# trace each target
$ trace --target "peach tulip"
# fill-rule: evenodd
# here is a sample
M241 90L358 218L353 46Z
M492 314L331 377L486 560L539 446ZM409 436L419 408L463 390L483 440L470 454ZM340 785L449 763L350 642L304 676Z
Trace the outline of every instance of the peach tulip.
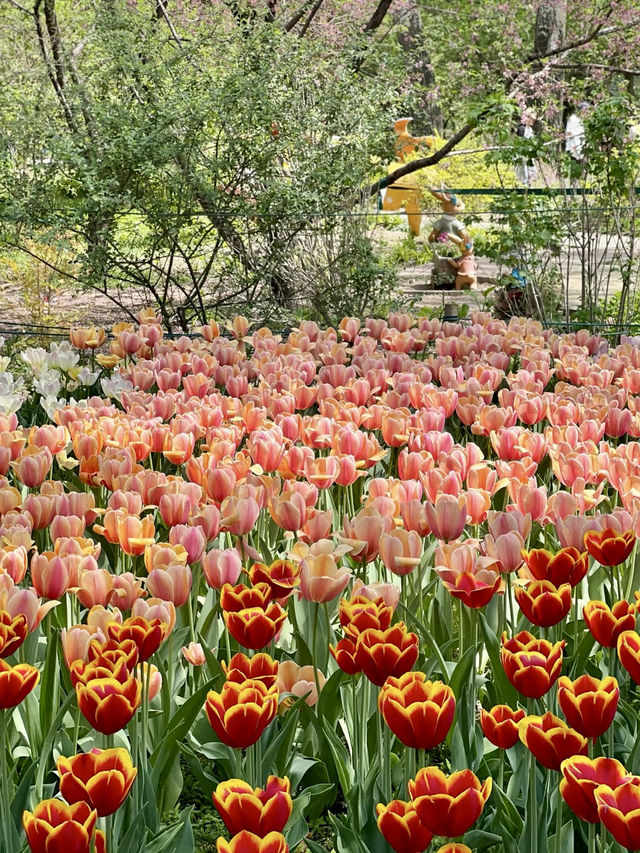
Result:
M387 569L398 575L406 575L415 569L420 562L422 554L422 540L418 533L410 530L398 529L384 534L380 537L379 550L380 558Z

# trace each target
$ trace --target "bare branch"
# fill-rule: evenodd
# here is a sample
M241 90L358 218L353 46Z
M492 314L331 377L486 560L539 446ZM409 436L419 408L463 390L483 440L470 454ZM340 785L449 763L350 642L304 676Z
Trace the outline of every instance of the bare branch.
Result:
M554 68L563 70L588 69L597 69L611 72L612 73L630 76L640 76L640 68L632 68L620 67L603 64L587 62L563 63L557 63L553 62L549 64Z
M400 167L370 186L369 190L370 196L374 194L405 176L426 167L436 164L446 157L453 148L474 130L483 114L479 117L468 122L455 134L447 140L444 145L433 154L427 157L419 158Z
M299 38L304 37L310 26L313 20L317 14L323 4L324 0L316 0L311 10L309 15L302 28L299 34Z
M160 11L169 29L172 36L178 47L182 47L182 41L177 32L170 18L163 0L157 0L157 7Z
M33 12L20 4L17 0L8 0L9 4L20 11L30 16L34 13Z
M364 32L372 32L379 28L383 21L389 9L393 2L393 0L379 0L379 3L377 7L374 11L371 17L364 28Z
M290 32L302 18L309 5L310 0L306 0L299 9L284 25L284 32Z
M536 62L548 58L566 53L577 48L585 45L599 38L629 29L633 28L640 25L640 16L622 24L614 26L604 27L606 18L585 36L554 49L541 54L533 53L527 56L527 62ZM610 16L613 10L611 8L608 13L607 18Z

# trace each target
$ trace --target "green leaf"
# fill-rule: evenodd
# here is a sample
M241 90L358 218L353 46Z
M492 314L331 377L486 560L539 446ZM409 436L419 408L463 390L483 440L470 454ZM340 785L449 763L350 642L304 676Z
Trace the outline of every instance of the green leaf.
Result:
M357 833L333 814L329 813L329 818L336 831L336 847L337 853L371 853L365 846Z
M493 678L493 682L496 688L499 704L509 704L512 708L516 706L518 699L518 693L508 680L503 668L500 655L500 646L498 636L489 628L485 615L478 610L478 620L489 659Z
M180 813L178 823L160 833L151 841L147 843L146 849L146 853L194 853L195 847L191 822L191 816L192 808L187 808Z
M36 795L39 801L43 799L43 788L45 775L47 770L50 766L50 758L53 745L57 736L59 736L62 723L65 715L75 700L76 696L75 692L70 692L66 697L47 733L40 755L36 779Z
M211 688L211 682L208 682L197 691L175 712L168 725L164 736L152 754L150 761L153 768L151 775L151 783L156 792L158 800L161 800L162 790L166 776L177 757L180 748L180 744L185 738L195 719L202 710L207 694Z
M398 607L403 614L407 624L417 627L421 639L426 638L438 660L441 673L441 677L444 682L448 682L448 672L446 663L443 656L439 645L425 624L400 601Z
M340 784L345 798L353 786L354 780L354 772L347 749L336 733L324 719L322 722L322 728L333 759Z

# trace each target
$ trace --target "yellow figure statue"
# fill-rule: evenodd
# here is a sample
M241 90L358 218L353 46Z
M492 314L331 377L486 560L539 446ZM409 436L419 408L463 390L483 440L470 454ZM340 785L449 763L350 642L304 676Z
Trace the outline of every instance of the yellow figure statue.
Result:
M414 174L405 176L386 188L383 194L382 209L386 211L396 211L404 207L407 217L409 230L412 235L416 236L420 234L422 214L421 209L421 201L422 193ZM388 167L389 174L402 166L407 156L414 152L418 146L423 145L433 149L435 143L435 138L431 136L417 137L412 136L407 129L411 118L403 118L395 121L394 128L397 136L396 143L396 158Z

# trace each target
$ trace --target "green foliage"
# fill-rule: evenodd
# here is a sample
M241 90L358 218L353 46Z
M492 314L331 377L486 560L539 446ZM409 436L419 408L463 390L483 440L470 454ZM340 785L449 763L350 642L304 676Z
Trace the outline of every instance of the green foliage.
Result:
M464 143L465 148L470 149L470 153L458 154L447 158L417 173L418 182L424 194L424 208L438 210L438 203L429 195L428 188L446 186L453 189L492 189L498 186L513 186L515 182L515 174L510 164L498 164L487 159L482 137L474 135L467 138ZM464 202L467 215L487 210L489 196L466 194L461 198ZM440 147L444 140L438 139L436 148Z
M377 107L383 97L391 110L399 78L391 56L383 72L355 75L359 38L331 48L324 40L300 38L267 21L253 20L249 29L233 25L223 8L197 24L176 18L176 38L169 39L165 22L154 14L155 2L117 3L87 7L59 6L60 37L69 48L84 33L91 33L67 69L63 91L51 85L37 47L35 31L24 24L22 61L35 69L28 85L9 85L0 94L0 106L5 114L5 153L0 166L0 213L12 226L6 235L21 247L35 233L48 252L68 248L75 278L122 304L136 300L155 303L168 327L188 328L189 322L245 308L264 319L319 303L339 317L350 293L354 294L353 311L371 304L370 291L381 277L363 245L364 231L342 229L342 219L332 213L352 211L376 161L387 154L389 118ZM328 265L332 280L341 272L347 275L338 303L331 302L339 290L316 291ZM369 276L355 272L363 252ZM377 46L370 45L367 57L375 58Z

